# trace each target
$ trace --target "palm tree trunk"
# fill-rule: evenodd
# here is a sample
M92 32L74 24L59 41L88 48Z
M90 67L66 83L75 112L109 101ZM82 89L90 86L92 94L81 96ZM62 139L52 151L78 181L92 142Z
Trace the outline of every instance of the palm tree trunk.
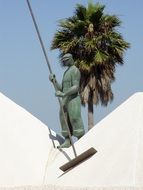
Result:
M92 101L89 101L88 104L88 130L90 130L94 125L94 117L93 116L94 110Z

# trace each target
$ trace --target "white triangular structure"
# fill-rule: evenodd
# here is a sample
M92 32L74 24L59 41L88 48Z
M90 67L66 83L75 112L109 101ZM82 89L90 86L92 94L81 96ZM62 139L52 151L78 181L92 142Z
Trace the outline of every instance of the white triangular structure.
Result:
M0 140L0 149L2 153L2 158L0 158L0 188L2 184L11 184L10 188L14 188L20 190L26 189L31 190L100 190L142 190L143 188L143 93L136 93L112 112L100 122L75 144L78 155L93 146L98 152L93 156L84 162L65 173L64 173L58 168L70 159L74 158L72 148L62 150L61 152L55 149L52 154L49 147L52 147L52 143L47 137L47 128L39 126L39 120L33 119L30 129L26 126L26 123L19 123L16 128L7 127L9 140L7 140L7 133L3 125L2 121L4 122L5 126L10 125L12 118L11 113L15 118L14 114L16 111L14 107L16 108L14 104L1 95L1 97L3 104L0 109L0 115L2 115L2 120L0 123L0 135L4 132L4 138ZM23 122L31 123L31 116L23 110L22 108L21 114L21 118L28 114L29 116ZM32 134L34 134L34 141L30 147L29 144L32 140ZM19 173L19 181L15 180L15 178ZM17 146L17 142L25 142L26 144L22 143ZM11 108L5 109L9 105L11 104ZM12 166L11 155L13 161L14 166ZM1 176L3 180L3 183L1 183ZM12 184L12 179L14 182L14 187ZM10 113L6 114L8 109ZM27 138L28 142L23 140ZM13 155L18 155L18 161L16 156ZM8 118L4 118L7 114ZM40 143L37 143L37 138ZM7 176L5 171L5 169L7 172ZM4 177L2 174L4 171ZM1 109L4 107L5 110Z
M56 134L52 131L45 125L39 120L33 116L24 109L12 101L2 94L0 92L0 187L10 187L30 185L31 186L43 185L45 178L46 170L51 161L53 161L55 156L58 152L53 148L53 143L56 147L59 144L57 140ZM50 154L53 157L49 157ZM60 136L58 139L60 140Z
M53 164L49 167L46 180L47 184L54 184L54 189L64 189L68 188L76 190L78 189L99 189L104 187L108 189L116 188L119 189L126 189L132 187L132 188L143 187L143 93L137 93L132 96L126 101L100 122L92 129L82 138L75 144L78 154L82 152L91 147L94 147L98 152L94 156L72 169L65 173L64 173L58 168L67 161L64 155L59 155ZM72 151L70 150L66 153L71 157Z

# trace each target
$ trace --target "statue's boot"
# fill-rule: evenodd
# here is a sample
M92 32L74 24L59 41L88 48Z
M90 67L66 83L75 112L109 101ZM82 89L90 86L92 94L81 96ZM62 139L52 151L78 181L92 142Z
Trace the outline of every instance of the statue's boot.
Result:
M65 139L64 143L56 147L59 148L67 148L71 146L71 143L69 138L65 138Z
M73 135L76 137L77 137L78 141L83 135L84 137L85 131L83 130L79 130L81 131L75 131L77 132Z
M83 135L79 136L77 136L78 141Z

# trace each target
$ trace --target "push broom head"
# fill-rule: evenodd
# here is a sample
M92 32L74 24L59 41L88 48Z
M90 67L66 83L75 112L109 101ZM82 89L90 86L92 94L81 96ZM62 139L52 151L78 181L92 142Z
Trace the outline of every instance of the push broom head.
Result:
M65 172L70 169L76 166L82 162L83 162L89 158L97 152L92 146L90 149L89 149L77 156L73 159L60 167L60 169L64 172Z

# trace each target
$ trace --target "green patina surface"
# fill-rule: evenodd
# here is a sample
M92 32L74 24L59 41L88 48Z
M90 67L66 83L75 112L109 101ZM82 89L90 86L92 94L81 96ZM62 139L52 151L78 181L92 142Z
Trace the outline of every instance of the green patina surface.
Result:
M62 84L60 84L56 81L57 90L55 95L62 98L62 103L67 122L70 130L71 134L79 139L80 138L84 135L85 131L84 132L84 127L81 115L81 102L79 94L80 76L80 72L78 68L74 65L74 62L71 54L68 53L63 56L62 59L63 66L69 67L66 70L63 75ZM60 146L62 148L71 146L70 145L70 140L69 138L67 129L63 115L61 109L59 113L60 119L60 121L62 130L62 134L65 138L65 139L64 143ZM54 80L54 76L53 75L49 77L51 81Z

